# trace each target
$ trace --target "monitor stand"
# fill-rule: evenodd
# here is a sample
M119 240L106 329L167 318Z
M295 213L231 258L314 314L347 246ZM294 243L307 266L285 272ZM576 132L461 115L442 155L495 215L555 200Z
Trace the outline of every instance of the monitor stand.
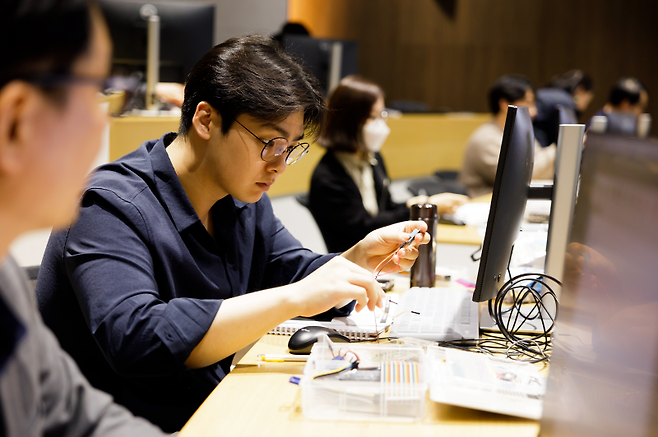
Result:
M521 325L515 333L524 335L543 334L545 333L544 325L547 329L553 323L549 317L545 316L543 319L543 326L542 323L542 319L538 317L533 319L526 320L521 323L522 317L517 321L517 325ZM480 316L480 330L484 332L492 332L490 333L500 332L500 330L489 313L488 309L485 305L482 309ZM509 319L509 313L503 316L505 323L507 323Z
M545 336L553 329L558 312L558 302L557 297L551 286L551 282L557 283L554 279L541 273L524 273L516 276L506 283L505 289L500 291L496 299L488 301L488 305L483 308L480 315L480 330L484 332L502 332L491 313L499 312L502 326L504 327L504 334L507 339L516 334L525 335L538 335Z

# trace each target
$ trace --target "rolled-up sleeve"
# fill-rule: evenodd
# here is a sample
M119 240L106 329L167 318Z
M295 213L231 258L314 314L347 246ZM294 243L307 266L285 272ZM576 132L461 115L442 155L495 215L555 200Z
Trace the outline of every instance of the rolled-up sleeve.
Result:
M272 235L273 249L271 253L271 258L268 264L266 276L267 282L265 288L297 281L305 277L339 254L319 255L303 247L290 233L276 217L272 216L273 220ZM333 308L314 317L320 320L330 320L334 317L347 316L354 308L354 302L340 309Z
M80 220L69 231L65 246L64 258L66 270L86 321L103 354L116 372L124 376L155 376L173 373L183 363L208 330L223 300L217 299L173 298L161 295L156 278L152 249L149 244L150 232L138 209L129 202L121 199L105 202L101 196L88 193L83 201Z

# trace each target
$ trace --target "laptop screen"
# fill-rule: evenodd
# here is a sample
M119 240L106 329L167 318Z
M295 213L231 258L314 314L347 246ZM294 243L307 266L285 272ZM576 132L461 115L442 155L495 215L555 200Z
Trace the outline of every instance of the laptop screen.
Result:
M658 434L658 143L650 140L612 136L589 135L582 157L581 182L570 240L565 258L564 279L559 317L553 339L553 349L540 436L653 436Z

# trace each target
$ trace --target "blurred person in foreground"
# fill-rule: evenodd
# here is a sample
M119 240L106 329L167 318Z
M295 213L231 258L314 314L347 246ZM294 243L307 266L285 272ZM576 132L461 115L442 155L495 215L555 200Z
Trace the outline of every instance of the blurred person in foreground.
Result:
M376 84L359 76L349 76L341 80L329 98L325 125L318 143L327 150L312 174L308 206L319 227L329 252L340 252L352 246L373 230L409 218L411 204L431 202L437 205L439 214L453 214L456 208L469 200L466 196L450 193L443 193L432 196L414 196L405 203L394 202L388 189L390 183L383 158L379 152L390 132L387 122L383 90Z
M508 105L527 106L531 117L536 116L535 98L532 86L529 80L523 76L507 75L498 79L489 92L489 105L494 118L490 121L477 128L471 135L467 141L462 168L458 179L467 189L470 197L476 197L492 193L495 179L505 123L507 114ZM535 152L532 179L553 179L556 150L556 144L542 148L535 139Z
M24 231L51 226L66 226L75 216L78 199L91 164L100 147L102 131L107 121L100 108L98 95L108 71L111 48L106 28L97 5L81 0L40 1L36 0L16 0L0 2L0 39L3 43L3 62L0 68L0 254L2 261L0 276L0 435L16 437L47 436L159 436L165 434L145 420L135 417L105 394L90 385L41 319L34 298L23 272L8 253L11 241Z
M96 170L82 196L79 220L68 229L52 234L44 255L35 290L44 319L93 385L109 392L120 403L168 431L179 430L229 371L234 354L287 320L297 316L342 317L354 310L382 305L383 293L372 272L381 261L395 252L394 271L409 269L418 254L417 245L430 240L420 222L399 223L374 231L341 255L321 256L303 247L275 216L267 191L309 149L305 140L318 129L324 113L324 100L315 78L271 38L254 35L230 39L208 51L191 70L187 80L179 130L143 143L138 149ZM414 228L423 231L412 245L396 251Z

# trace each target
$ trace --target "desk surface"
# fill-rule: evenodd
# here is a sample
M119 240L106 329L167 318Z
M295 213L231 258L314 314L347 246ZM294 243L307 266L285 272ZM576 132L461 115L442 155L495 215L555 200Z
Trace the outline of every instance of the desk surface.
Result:
M389 176L392 180L405 178L430 175L439 170L461 169L464 148L468 137L476 128L490 119L490 114L455 114L404 114L400 119L390 119L391 133L382 150ZM110 125L110 160L112 161L137 148L144 141L161 137L165 132L178 130L179 117L148 117L126 116L112 118ZM284 177L280 178L269 192L270 196L286 195L308 191L312 172L324 153L324 149L314 143L310 148L308 155L297 164L288 168Z
M436 239L437 243L450 244L458 244L479 246L483 243L484 236L478 232L477 227L468 225L464 226L459 226L443 224L438 224ZM492 195L488 194L471 199L470 202L475 203L490 203Z
M436 239L437 243L450 244L458 244L473 245L477 246L481 245L483 238L478 232L476 226L458 226L446 224L437 224L437 232Z
M181 437L229 436L277 436L286 437L295 436L332 437L348 435L352 437L372 437L401 436L413 433L414 437L427 436L496 437L537 436L540 424L536 421L435 403L426 398L424 419L417 422L335 421L320 421L307 419L302 415L301 388L289 382L292 375L302 376L304 363L286 362L267 363L257 359L257 354L286 354L289 336L279 335L266 335L259 340L246 354L231 373L219 384L181 431ZM401 291L408 282L408 277L396 277L395 291Z
M319 421L307 419L302 415L301 398L301 388L289 382L290 376L302 374L304 363L262 363L256 358L259 353L284 353L289 336L266 335L247 353L235 368L217 387L181 431L180 436L258 436L262 435L288 437L293 436L334 437L343 435L371 437L400 436L413 432L414 436L506 437L517 436L536 436L540 427L537 421L506 416L442 404L435 403L427 399L425 417L419 422L377 422Z

